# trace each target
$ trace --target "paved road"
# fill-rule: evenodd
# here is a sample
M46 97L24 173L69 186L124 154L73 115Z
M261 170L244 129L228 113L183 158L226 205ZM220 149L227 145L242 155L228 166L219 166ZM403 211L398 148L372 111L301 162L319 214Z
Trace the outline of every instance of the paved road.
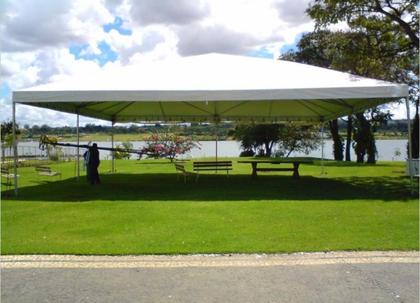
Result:
M93 268L83 268L83 261L76 259L73 266L67 266L63 263L52 265L52 261L43 261L44 266L37 265L3 266L1 280L2 293L1 302L130 302L353 302L419 302L419 261L411 262L413 258L401 258L387 261L371 258L370 262L365 256L362 262L343 262L342 258L334 256L328 258L326 262L296 262L292 266L290 262L279 262L287 257L270 258L274 262L266 262L267 258L257 258L258 263L253 256L248 263L246 257L237 257L241 264L233 262L229 266L212 258L200 265L187 266L186 262L172 266L162 266L162 263L149 261L148 266L115 268L106 265ZM305 258L294 258L300 260Z

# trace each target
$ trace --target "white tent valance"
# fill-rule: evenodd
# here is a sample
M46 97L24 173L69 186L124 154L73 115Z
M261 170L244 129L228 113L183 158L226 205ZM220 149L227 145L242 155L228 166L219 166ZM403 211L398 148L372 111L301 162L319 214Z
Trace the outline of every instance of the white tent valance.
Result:
M345 73L298 63L278 60L216 54L209 54L140 64L123 68L110 68L99 74L88 74L71 77L44 85L13 92L13 102L62 111L117 122L164 121L218 121L222 120L239 121L257 121L266 122L290 120L305 121L325 121L372 107L407 96L409 87L404 85L360 77Z

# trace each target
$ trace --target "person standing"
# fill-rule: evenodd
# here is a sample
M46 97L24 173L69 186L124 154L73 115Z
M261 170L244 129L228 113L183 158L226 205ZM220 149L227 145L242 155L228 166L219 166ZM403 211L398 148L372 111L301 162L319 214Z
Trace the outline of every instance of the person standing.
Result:
M100 182L98 170L99 164L100 166L99 151L95 142L89 150L89 162L88 162L90 177L90 182L92 185L95 184L99 184Z
M91 176L89 162L90 154L89 150L90 150L90 146L85 152L83 155L85 168L86 170L86 174L87 182L90 183Z

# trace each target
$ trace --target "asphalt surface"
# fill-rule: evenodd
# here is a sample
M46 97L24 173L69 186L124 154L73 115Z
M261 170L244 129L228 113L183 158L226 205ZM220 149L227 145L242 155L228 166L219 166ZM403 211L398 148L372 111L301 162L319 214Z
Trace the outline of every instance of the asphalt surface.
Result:
M333 264L310 264L284 265L246 266L246 261L244 266L205 266L177 266L173 267L159 266L155 267L103 268L41 268L37 266L26 268L10 266L1 270L1 302L11 302L15 303L26 302L187 302L397 302L419 302L419 262L403 262L401 258L399 262L374 263L340 262Z

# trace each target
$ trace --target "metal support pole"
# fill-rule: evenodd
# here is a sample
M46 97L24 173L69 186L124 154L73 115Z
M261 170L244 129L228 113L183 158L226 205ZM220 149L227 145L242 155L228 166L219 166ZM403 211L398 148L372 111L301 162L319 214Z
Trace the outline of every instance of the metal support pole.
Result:
M114 146L114 133L113 128L115 123L112 120L111 129L111 147L113 150ZM111 151L112 160L111 164L112 164L111 172L114 173L115 173L115 155L114 151Z
M405 101L406 105L406 109L408 133L408 167L410 178L410 189L411 195L413 192L413 173L412 168L413 170L412 163L412 144L411 127L410 110L409 105L409 101L407 97Z
M215 127L216 125L215 130L215 136L216 140L215 145L215 149L216 157L215 155L216 161L217 163L218 159L218 124L216 121Z
M324 123L322 123L321 130L321 175L324 175Z
M77 180L79 180L80 176L80 156L79 147L77 147L77 155L76 159L77 163ZM77 111L77 145L80 145L80 141L79 126L79 114Z
M18 194L18 180L17 169L18 159L17 146L16 127L16 104L14 101L12 107L13 122L13 126L12 130L13 134L13 144L14 164L14 192L17 197Z

